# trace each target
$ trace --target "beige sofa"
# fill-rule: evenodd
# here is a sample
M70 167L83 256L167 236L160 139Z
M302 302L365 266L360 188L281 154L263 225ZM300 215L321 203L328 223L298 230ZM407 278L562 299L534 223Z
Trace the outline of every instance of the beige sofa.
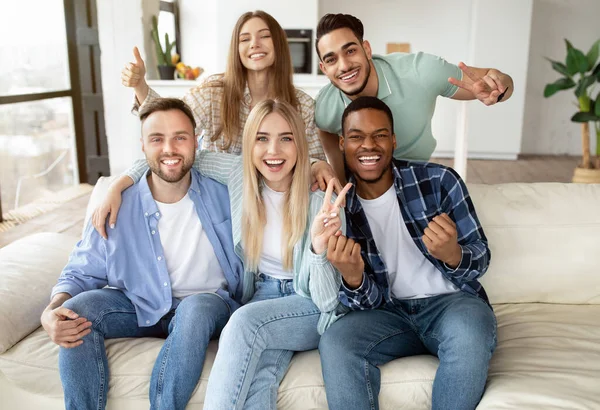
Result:
M600 409L600 186L560 184L510 184L493 186L471 185L470 190L492 249L492 264L483 281L498 317L498 347L493 357L486 389L478 409ZM62 392L57 366L58 347L51 343L39 323L39 316L47 302L50 291L77 238L56 234L36 234L14 243L0 250L0 409L62 409ZM107 341L107 348L111 373L108 409L148 409L148 386L151 369L162 343L160 339L123 339ZM396 360L382 367L381 409L429 409L432 384L438 360L430 355ZM279 391L279 409L327 409L318 353L312 351L296 355ZM214 342L209 348L202 378L188 408L201 410L208 376L217 346ZM104 179L96 187L91 202L95 202L107 185Z

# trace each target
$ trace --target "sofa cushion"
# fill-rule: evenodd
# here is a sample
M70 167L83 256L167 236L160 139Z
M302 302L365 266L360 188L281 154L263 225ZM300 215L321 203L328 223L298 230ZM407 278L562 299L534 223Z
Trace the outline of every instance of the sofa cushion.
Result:
M469 185L469 190L482 225L488 238L492 255L489 271L481 279L492 303L531 303L600 304L600 243L600 185L545 183L531 184Z
M519 408L527 409L568 408L573 409L600 408L598 377L600 373L600 328L598 324L600 305L565 306L546 304L520 304L495 306L498 319L498 346L492 359L486 391L478 409ZM0 369L9 380L26 390L48 396L57 396L62 394L57 365L58 347L51 342L43 331L39 329L0 357ZM162 344L162 339L112 339L106 342L110 371L109 398L147 399L150 374ZM382 383L380 402L382 410L399 408L426 409L431 407L431 388L438 361L432 356L417 356L392 361L382 367ZM326 399L318 352L312 351L295 355L279 389L278 408L288 410L327 409ZM212 341L208 351L201 380L190 403L203 403L208 373L214 360L217 344Z
M68 257L78 238L63 234L49 233L39 233L20 239L0 249L0 354L11 348L17 342L40 326L40 315L49 302L50 293L67 261Z

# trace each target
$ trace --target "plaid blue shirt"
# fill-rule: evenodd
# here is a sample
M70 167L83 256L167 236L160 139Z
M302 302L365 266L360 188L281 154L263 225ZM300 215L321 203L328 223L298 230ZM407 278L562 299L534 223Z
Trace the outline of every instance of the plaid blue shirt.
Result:
M465 184L457 173L452 169L435 163L412 162L393 160L392 169L398 202L404 222L415 244L427 259L450 281L461 290L479 296L488 303L487 295L477 279L485 273L489 265L491 256L486 237L480 224ZM347 194L346 218L347 224L347 236L360 243L362 257L365 263L362 285L353 291L342 284L340 291L340 302L354 310L374 309L392 301L388 272L382 256L378 250L371 232L366 215L356 193L355 177L351 177L352 187ZM442 213L447 213L456 224L459 244L462 249L462 259L456 269L452 269L429 254L421 238L424 234L424 230L433 218Z

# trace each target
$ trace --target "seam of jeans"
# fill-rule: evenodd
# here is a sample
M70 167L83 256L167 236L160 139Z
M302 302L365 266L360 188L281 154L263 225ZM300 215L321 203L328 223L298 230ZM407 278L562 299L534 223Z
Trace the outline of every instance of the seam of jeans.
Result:
M98 317L94 320L93 325L99 325L106 315L114 313L118 313L135 314L137 315L137 312L135 310L121 309L117 309L110 308L103 310L98 313Z
M249 358L252 354L259 330L266 325L272 322L283 319L295 317L311 316L317 314L321 314L317 309L316 313L307 313L301 312L289 315L268 319L258 326L252 335L254 336L250 345L250 351L247 355L244 361L244 367L242 371L240 381L236 387L236 391L233 396L233 402L234 406L238 403L242 385L243 381L246 377L248 368Z
M96 353L96 358L99 371L100 378L100 382L98 398L98 405L97 410L104 410L104 402L103 398L104 394L104 390L106 382L106 375L101 355L101 349L99 337L97 331L93 332L94 349Z
M395 331L384 336L368 345L366 348L364 354L363 352L363 357L367 357L371 352L375 346L390 338L407 332L406 330L401 330L403 331Z
M167 337L167 340L165 340L163 347L165 350L161 364L158 377L157 384L157 410L160 410L161 406L162 393L163 391L164 375L168 360L172 338ZM177 323L176 320L177 315L174 315L172 319L173 327L173 332Z
M275 384L269 386L269 392L274 391L275 400L269 400L269 410L277 410L277 404L276 406L277 396L277 392L279 385L280 381L278 376L280 371L281 373L284 369L282 368L282 359L286 354L290 350L284 350L282 349L276 361L275 380L276 380ZM275 408L271 407L271 403L275 402ZM286 366L285 370L287 370ZM283 378L283 374L282 376L281 378Z
M364 361L364 370L367 390L370 407L371 410L375 410L375 405L373 395L372 384L369 375L369 368L370 364L366 358L365 356Z

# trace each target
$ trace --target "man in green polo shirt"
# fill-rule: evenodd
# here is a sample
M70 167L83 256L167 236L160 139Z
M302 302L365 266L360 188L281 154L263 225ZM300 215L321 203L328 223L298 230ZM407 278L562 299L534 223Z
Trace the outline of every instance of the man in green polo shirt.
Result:
M344 108L353 100L361 96L375 96L384 101L393 111L397 147L394 151L394 158L427 161L435 149L436 142L432 134L431 123L437 97L441 96L459 100L479 100L487 106L509 99L514 88L511 77L495 69L485 69L451 64L439 57L423 53L394 53L383 56L372 54L369 42L363 39L364 29L361 21L353 16L345 14L328 14L322 17L317 28L316 48L320 59L320 67L331 82L319 92L316 103L315 120L325 152L337 175L343 177L343 161L338 141L341 134L341 118Z

